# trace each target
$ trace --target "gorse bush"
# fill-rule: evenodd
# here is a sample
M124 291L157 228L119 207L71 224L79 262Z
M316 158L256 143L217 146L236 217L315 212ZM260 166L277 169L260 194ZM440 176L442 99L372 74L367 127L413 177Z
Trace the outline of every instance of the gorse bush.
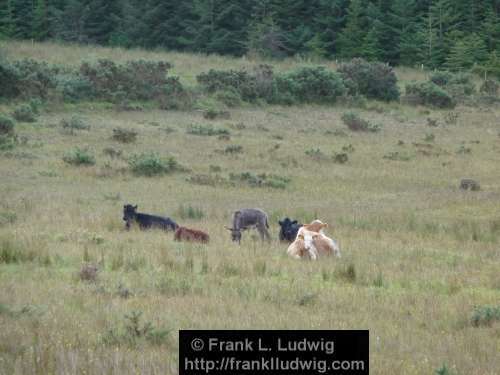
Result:
M170 173L176 171L184 170L179 164L174 157L162 158L157 153L151 152L153 153L145 153L133 155L129 160L129 165L133 173L137 175L150 177L152 176Z
M36 117L37 115L32 106L28 104L22 104L17 107L13 111L12 115L17 121L22 122L34 122L36 121Z
M317 67L305 67L297 69L291 72L278 75L275 78L276 89L272 102L285 104L302 103L334 103L338 97L344 94L345 88L340 75L325 68L319 66Z
M432 82L413 82L407 84L405 88L406 96L411 97L411 101L416 104L426 105L441 108L455 108L455 102L449 93L444 90L439 86Z
M338 70L350 95L363 95L369 98L387 101L398 100L400 95L397 83L397 78L393 70L389 65L376 62L369 62L359 58L356 58L347 63L344 63L339 66Z
M71 165L84 166L95 165L95 157L86 149L82 149L78 147L71 151L70 151L63 156L63 161Z
M130 129L120 128L114 128L113 131L112 139L119 142L126 143L130 143L135 142L138 133L135 131Z
M359 131L376 132L380 130L380 125L374 124L368 121L361 118L357 113L353 112L347 112L342 114L342 120L349 129L353 131Z
M239 95L243 101L252 102L262 96L258 89L257 78L246 71L242 70L231 70L225 71L212 69L206 73L202 73L196 77L197 81L206 92L213 93L220 91L228 92L232 92Z
M8 116L5 115L0 113L0 136L5 135L12 135L14 132L14 120Z
M167 73L171 66L168 62L157 62L141 60L134 61L130 61L124 64L117 64L110 60L102 59L93 64L89 63L83 63L79 69L80 76L87 80L91 84L94 94L99 98L114 101L125 99L138 100L147 100L158 99L167 94L169 90L181 90L181 85L177 78L173 77L167 77Z
M471 322L473 326L477 327L482 326L488 326L496 322L500 322L500 306L480 306L475 308L471 318Z
M61 119L60 123L61 127L65 129L76 130L87 130L91 129L89 124L85 122L85 120L77 116L72 116L71 118L67 119Z

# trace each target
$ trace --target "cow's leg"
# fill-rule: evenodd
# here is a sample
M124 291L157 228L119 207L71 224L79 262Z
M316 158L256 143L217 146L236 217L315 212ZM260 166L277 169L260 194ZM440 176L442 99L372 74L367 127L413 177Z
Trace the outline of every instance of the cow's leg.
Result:
M257 228L261 237L262 242L263 241L265 240L270 241L271 239L270 235L266 227L260 224L260 225L257 226Z

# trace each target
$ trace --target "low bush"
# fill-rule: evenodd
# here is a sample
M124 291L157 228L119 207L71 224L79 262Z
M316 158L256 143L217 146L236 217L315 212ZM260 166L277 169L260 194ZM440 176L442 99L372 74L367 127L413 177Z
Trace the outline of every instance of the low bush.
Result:
M483 326L489 326L495 322L500 322L500 306L479 306L474 309L471 319L472 325L476 327Z
M240 94L236 89L232 88L228 88L224 90L215 91L214 96L218 101L222 103L228 107L237 107L241 105L242 103L242 99Z
M166 174L176 171L184 170L183 169L174 157L162 158L156 153L144 153L133 155L129 160L129 165L132 172L137 175L150 177L152 176Z
M114 346L126 345L132 347L138 346L141 342L147 342L153 345L162 345L167 343L171 330L157 328L150 322L141 322L142 312L133 312L125 317L124 327L121 329L117 328L109 329L102 337L103 342L105 345Z
M238 154L243 152L243 147L240 145L229 145L224 149L224 153L233 155L234 154Z
M431 82L413 82L407 84L405 88L406 96L412 97L412 102L416 104L426 105L439 108L455 108L455 102L449 93L444 90L439 86Z
M136 141L136 138L138 133L135 131L130 129L122 128L114 128L113 131L112 139L119 142L124 143L131 143Z
M94 63L83 63L80 67L79 73L82 78L88 81L91 85L96 97L116 102L124 99L135 100L149 100L158 99L168 94L173 91L178 91L182 90L182 86L176 77L167 77L167 73L171 66L169 63L161 61L147 61L143 60L129 61L124 64L117 64L110 60L106 59L101 59Z
M13 119L8 116L5 115L0 113L0 134L1 136L6 135L10 135L14 134L14 126L15 124Z
M91 83L87 78L80 75L76 72L67 72L62 74L61 74L56 77L56 91L60 96L63 101L68 102L77 102L83 100L88 100L94 98L94 91L93 87Z
M333 158L334 163L343 164L347 163L347 162L349 158L347 154L348 153L334 153Z
M259 83L258 76L243 70L232 70L224 71L211 69L209 72L203 73L197 76L197 81L207 93L226 92L230 92L230 95L239 96L243 100L249 102L254 102L260 98L266 99L266 93L262 90L259 89ZM269 78L272 82L272 70Z
M363 95L369 98L382 100L385 101L398 100L400 95L397 83L397 78L393 70L389 65L377 62L370 62L357 58L339 66L338 70L350 95Z
M275 95L272 101L276 103L286 104L301 103L331 103L335 102L337 98L343 95L345 91L345 87L339 74L328 70L324 67L319 66L317 67L303 67L287 73L280 74L275 77L276 87Z
M203 111L203 118L211 120L219 118L228 119L230 118L230 113L227 111L214 108L208 108Z
M17 107L13 111L12 115L17 121L22 122L35 122L36 120L36 112L31 105L27 104L22 104Z
M90 130L90 125L87 123L81 118L77 116L72 116L71 118L67 119L61 119L60 124L64 129L75 130Z
M359 131L376 132L380 130L381 126L370 122L361 118L357 113L353 112L345 112L342 116L342 120L349 129L353 131Z
M221 128L215 128L214 126L210 125L194 124L190 124L192 125L189 125L186 131L189 134L201 136L213 136L226 135L230 135L230 134L229 130Z
M78 147L71 151L70 151L63 156L63 161L67 163L72 165L83 166L87 166L94 165L96 161L94 156L86 149L82 149Z

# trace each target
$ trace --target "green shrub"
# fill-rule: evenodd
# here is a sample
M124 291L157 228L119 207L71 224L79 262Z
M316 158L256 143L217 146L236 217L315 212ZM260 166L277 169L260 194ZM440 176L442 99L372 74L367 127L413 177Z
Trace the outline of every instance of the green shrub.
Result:
M350 95L363 95L369 98L387 101L398 100L400 95L397 83L397 78L393 70L389 65L377 62L369 62L359 58L356 58L347 63L341 64L338 69Z
M169 63L160 61L147 61L143 60L129 61L124 64L117 64L110 60L106 59L100 59L95 64L87 63L83 63L80 67L80 77L89 82L96 97L116 102L124 99L135 100L145 100L160 99L173 93L182 91L182 86L176 77L167 77L167 73L171 66Z
M471 319L472 325L476 327L483 326L489 326L496 321L500 321L500 306L479 306L474 309Z
M229 145L224 149L224 153L227 154L232 154L230 155L241 153L243 152L243 147L240 145Z
M21 104L21 105L15 108L12 114L12 115L17 121L22 122L35 122L36 120L36 114L31 105L27 104Z
M156 153L144 153L133 155L129 160L129 164L131 169L133 173L137 175L150 177L152 176L170 173L176 171L182 170L183 169L178 163L174 157L162 158Z
M256 100L259 96L257 88L256 78L243 70L238 71L234 70L225 71L212 69L206 73L202 73L196 77L198 82L207 93L214 93L220 91L231 91L238 94L242 100L252 102Z
M1 81L0 89L0 97L7 98L12 98L17 97L20 93L19 83L20 81L20 72L15 68L13 64L2 60L0 63L0 83Z
M218 118L229 119L231 114L227 111L214 108L208 108L203 111L203 117L206 119L210 119L210 120Z
M429 78L430 81L439 86L443 87L447 85L453 80L454 74L448 71L436 71L431 74Z
M40 98L44 99L48 97L49 90L55 88L55 77L59 70L59 68L55 66L49 66L48 63L36 61L32 59L23 59L14 63L15 68L19 74L19 78L17 83L17 87L19 91L19 95L26 98Z
M70 72L63 74L56 76L56 92L58 92L63 100L69 102L76 102L82 100L88 100L94 98L94 91L91 82L87 78L82 76L77 72Z
M64 129L77 130L90 130L90 125L86 123L83 119L77 116L72 116L71 118L67 119L61 119L60 124Z
M333 158L334 163L345 164L348 160L349 159L347 154L345 153L334 153Z
M113 131L112 139L113 139L119 142L126 143L130 143L135 142L138 133L135 131L130 129L120 128L114 128Z
M15 136L8 134L7 135L3 134L5 135L0 135L0 151L4 151L13 149L16 145L16 136Z
M455 102L452 98L450 94L437 85L432 82L413 82L407 84L405 88L406 94L407 96L411 96L413 100L412 101L416 104L426 105L441 108L455 108Z
M186 131L189 134L201 136L211 136L230 135L230 134L229 130L221 128L215 128L214 126L210 125L194 124L190 124L192 125L189 125Z
M276 87L276 91L275 96L272 101L277 103L290 104L294 102L303 103L334 103L338 97L344 94L345 88L341 78L339 74L328 70L324 67L319 66L317 67L302 67L291 72L278 75L275 77Z
M0 134L1 136L6 135L12 135L14 132L14 120L8 116L5 115L0 113Z
M242 104L242 100L241 96L237 90L233 88L226 88L228 89L216 91L214 95L215 98L220 102L229 107L237 107L241 105Z
M380 130L381 126L376 124L373 124L368 121L361 118L357 113L353 112L345 112L342 116L342 120L349 129L353 131L361 131L376 132Z
M74 150L70 151L63 156L63 161L71 165L84 166L95 165L95 157L86 149L81 149L77 147Z

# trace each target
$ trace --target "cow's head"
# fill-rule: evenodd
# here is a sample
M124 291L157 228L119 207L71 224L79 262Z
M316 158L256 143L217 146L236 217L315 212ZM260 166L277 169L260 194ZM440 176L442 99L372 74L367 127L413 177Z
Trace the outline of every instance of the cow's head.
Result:
M230 231L231 233L231 237L233 242L237 242L240 243L241 241L242 234L240 229L232 228L225 226L224 228Z
M309 224L304 225L305 228L310 231L315 232L319 232L323 230L324 228L328 227L328 224L316 219Z
M293 221L287 217L286 218L278 222L281 228L280 231L280 240L284 240L293 241L296 235L298 228L302 225L298 224L297 220L293 220Z
M128 222L134 218L137 212L138 211L136 211L138 207L137 205L133 206L134 205L126 204L128 205L124 205L123 210L124 214L123 219L124 221Z

